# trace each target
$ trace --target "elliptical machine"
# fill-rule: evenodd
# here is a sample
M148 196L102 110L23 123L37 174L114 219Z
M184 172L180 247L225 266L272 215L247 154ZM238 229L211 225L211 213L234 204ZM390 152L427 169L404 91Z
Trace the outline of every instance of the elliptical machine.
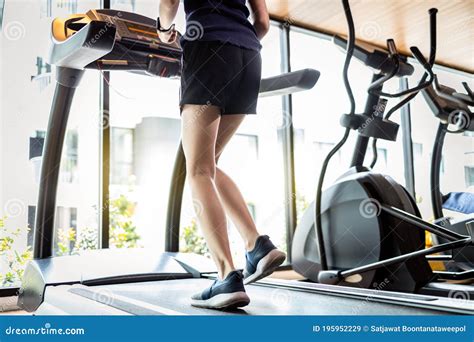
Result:
M421 91L434 116L440 120L433 144L430 173L430 180L431 202L435 223L460 234L467 234L466 225L469 221L474 220L473 203L461 203L468 201L474 201L474 195L469 193L441 194L440 178L442 159L442 153L446 134L461 134L465 132L474 132L474 114L468 106L474 106L474 94L466 82L462 82L466 93L460 93L450 87L440 84L436 75L433 84ZM468 271L474 268L474 246L466 246L440 256L435 259L445 261L446 270L457 271ZM457 220L444 216L443 207L468 215L469 217ZM436 244L441 244L447 241L441 237L433 236L432 240Z
M431 288L430 282L442 278L456 279L471 277L472 273L459 273L433 272L425 256L473 244L474 223L466 225L469 235L463 235L440 226L423 221L415 201L405 188L388 176L375 173L363 166L370 138L396 141L398 125L389 120L390 116L417 95L420 90L428 87L434 78L431 68L434 63L436 50L436 9L430 9L430 57L428 63L416 47L411 48L412 54L425 69L425 73L416 87L393 94L383 92L384 83L394 77L405 77L413 74L413 67L397 52L393 40L387 40L388 52L380 50L369 51L355 44L355 29L348 1L342 0L349 29L347 42L336 36L334 42L340 46L346 45L346 59L343 72L345 85L351 105L350 113L341 116L341 125L346 128L343 138L329 153L324 161L318 185L316 199L305 212L296 230L292 247L292 261L294 270L311 280L327 284L415 293L448 294L451 290L444 288ZM362 114L355 114L355 103L348 78L348 69L353 56L375 70L372 83L369 87L365 109ZM358 137L354 151L350 169L323 193L322 188L327 167L331 158L346 142L351 129L358 131ZM445 243L425 249L425 230L448 240ZM406 97L384 114L388 98L402 97Z

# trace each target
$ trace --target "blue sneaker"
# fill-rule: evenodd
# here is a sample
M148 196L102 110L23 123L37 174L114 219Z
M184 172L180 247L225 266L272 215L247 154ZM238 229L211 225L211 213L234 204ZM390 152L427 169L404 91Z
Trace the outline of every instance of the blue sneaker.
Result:
M266 235L262 235L257 238L254 249L251 251L246 253L246 268L244 272L244 284L246 285L259 280L271 274L283 263L286 258L286 254L278 250L270 240L270 238Z
M241 271L236 270L229 273L225 279L223 280L216 279L212 285L201 293L192 296L191 301L191 305L197 307L224 310L228 310L246 306L251 302L246 292L243 283L243 276Z

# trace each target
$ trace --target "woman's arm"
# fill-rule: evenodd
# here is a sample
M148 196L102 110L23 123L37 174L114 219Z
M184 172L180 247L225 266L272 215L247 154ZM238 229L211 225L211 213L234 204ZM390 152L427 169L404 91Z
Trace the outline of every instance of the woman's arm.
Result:
M254 18L254 27L257 33L257 37L261 40L265 36L269 30L270 26L269 16L265 1L266 0L249 0L250 5L253 12Z
M159 16L162 28L166 29L170 27L172 25L177 13L179 6L179 0L162 0L160 1L159 10Z
M173 23L177 13L179 6L179 0L161 0L159 6L159 16L161 28L166 29L170 28ZM173 42L176 38L176 34L175 30L172 30L168 32L159 32L160 39L165 42Z

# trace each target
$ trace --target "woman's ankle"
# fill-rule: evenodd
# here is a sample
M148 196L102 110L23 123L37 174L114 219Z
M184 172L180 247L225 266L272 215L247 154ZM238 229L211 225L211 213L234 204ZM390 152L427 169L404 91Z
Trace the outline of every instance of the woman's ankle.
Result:
M219 273L219 276L220 280L224 280L230 273L236 270L235 267L231 266L233 267L227 267L223 269L220 269L218 273Z
M255 247L256 242L258 238L260 235L257 233L256 233L246 239L245 244L245 248L247 252L248 252L252 251Z

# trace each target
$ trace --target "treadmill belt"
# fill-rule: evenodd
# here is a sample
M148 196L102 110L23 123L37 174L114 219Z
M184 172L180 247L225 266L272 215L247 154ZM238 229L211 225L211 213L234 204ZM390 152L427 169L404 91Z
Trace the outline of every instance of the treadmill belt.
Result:
M189 304L191 296L209 286L212 280L202 279L175 280L109 285L72 287L69 291L73 293L105 304L133 315L214 315L218 314L227 315L233 314L242 315L424 315L443 314L442 312L412 307L406 307L351 298L338 297L301 291L291 291L286 289L252 285L245 287L252 303L240 310L230 311L218 311L193 307Z

